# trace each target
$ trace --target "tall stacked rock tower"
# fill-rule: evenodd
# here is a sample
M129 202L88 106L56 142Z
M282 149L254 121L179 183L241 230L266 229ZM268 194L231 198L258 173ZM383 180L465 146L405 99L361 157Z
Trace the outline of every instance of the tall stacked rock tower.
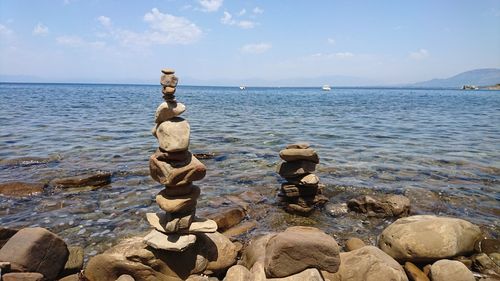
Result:
M311 213L315 206L321 205L328 201L326 197L322 195L322 186L319 182L319 178L314 173L316 166L319 162L319 158L315 150L311 149L308 144L304 143L295 144L289 145L279 153L281 159L285 161L278 166L277 171L286 181L281 187L281 196L285 197L286 210L289 212L303 215L307 215Z
M215 232L218 226L214 221L195 217L197 201L200 194L200 188L192 183L204 178L206 173L206 167L193 155L189 152L190 128L188 121L179 116L187 109L184 105L176 101L175 96L178 79L174 74L174 69L162 69L161 83L164 102L160 104L156 111L155 118L155 125L151 133L158 139L159 147L150 158L149 164L151 177L158 182L166 187L156 195L156 202L163 211L159 213L147 213L147 220L155 228L144 239L145 243L152 247L169 251L183 251L196 242L197 233Z

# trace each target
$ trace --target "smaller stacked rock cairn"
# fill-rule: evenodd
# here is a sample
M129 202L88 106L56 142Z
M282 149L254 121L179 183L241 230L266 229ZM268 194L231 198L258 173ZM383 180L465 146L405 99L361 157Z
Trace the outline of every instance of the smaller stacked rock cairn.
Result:
M218 229L215 221L195 217L197 201L200 194L200 188L191 182L205 178L206 168L189 150L190 130L189 122L179 116L187 109L183 104L177 102L174 95L176 90L178 79L174 74L174 69L162 69L161 83L164 102L157 108L155 116L155 124L152 133L158 140L159 147L150 158L150 173L152 178L166 187L156 195L156 202L163 211L162 213L146 213L148 222L155 228L144 238L144 242L153 248L171 251L183 251L196 242L196 234L214 232Z
M316 166L319 162L319 158L315 150L311 149L307 143L299 143L289 145L279 153L280 158L285 161L279 164L277 171L287 182L282 183L280 196L284 197L286 206L285 208L287 212L303 215L308 215L313 211L314 207L322 205L328 200L322 193L323 185L319 184L319 179L314 173Z

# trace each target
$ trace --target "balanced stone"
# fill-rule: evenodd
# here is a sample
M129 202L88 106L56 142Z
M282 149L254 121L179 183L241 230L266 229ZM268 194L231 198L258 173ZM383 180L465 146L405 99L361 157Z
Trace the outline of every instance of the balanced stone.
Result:
M205 165L200 162L197 158L192 155L190 159L186 161L182 161L176 162L173 161L169 162L160 161L157 159L155 154L153 154L150 159L150 173L152 178L158 182L165 185L170 186L175 186L184 185L194 181L200 180L204 178L206 173L206 169Z
M316 163L309 161L299 160L301 161L287 162L283 162L278 166L277 170L280 175L285 178L289 178L290 177L295 178L295 177L314 172L315 171Z
M173 196L166 195L165 190L160 191L156 197L156 202L162 210L171 213L181 212L185 212L193 210L196 206L197 200L201 192L199 186L191 186L191 192L185 195ZM178 189L174 187L173 189Z
M296 144L291 144L286 146L286 149L306 149L310 147L311 146L307 143L294 143Z
M186 109L186 108L182 103L170 102L164 102L160 104L160 105L157 109L155 115L155 123L159 124L163 122L167 121L182 114Z
M283 184L282 184L281 188L283 192L286 197L301 197L314 196L316 195L318 190L318 186L312 187L296 185L285 183Z
M168 187L166 188L162 191L164 196L168 197L169 196L179 196L184 195L191 194L193 189L193 184L191 183L186 183L188 184L172 187Z
M279 156L285 161L290 162L300 160L305 160L310 161L315 163L319 163L319 158L315 150L308 148L306 149L285 149L280 151Z
M175 72L175 70L171 68L163 68L161 71L162 73L167 75L172 74L176 73Z
M174 95L176 90L176 88L174 87L165 87L162 89L162 93L165 95Z
M155 157L160 161L168 162L171 161L177 162L181 161L185 161L190 160L192 156L190 152L186 150L187 151L171 152L165 152L160 148L158 148L155 153Z
M179 117L175 117L171 119L166 121L159 124L156 131L156 135L159 143L159 146L163 151L170 152L186 151L189 147L190 131L189 123L184 119Z
M187 249L188 247L196 242L196 236L192 234L183 235L175 234L165 234L156 230L152 230L150 233L143 238L144 243L156 249L161 249L169 251L177 251L181 252Z
M209 233L217 231L217 223L212 220L194 217L191 223L188 228L178 230L179 232L184 233ZM149 223L157 230L166 233L170 232L166 229L166 225L170 222L168 222L168 215L164 213L157 214L155 213L147 213L146 216Z
M319 183L319 178L314 174L308 174L297 177L291 178L287 178L287 181L291 184L307 186L311 186L314 187L318 185Z
M409 261L412 262L432 262L441 259L470 254L474 249L474 243L481 235L480 228L462 219L444 217L440 217L429 215L419 215L399 219L384 229L379 238L378 244L381 249L395 259L401 262Z
M167 87L176 87L178 82L178 78L175 75L171 74L165 74L161 76L160 82L162 86Z

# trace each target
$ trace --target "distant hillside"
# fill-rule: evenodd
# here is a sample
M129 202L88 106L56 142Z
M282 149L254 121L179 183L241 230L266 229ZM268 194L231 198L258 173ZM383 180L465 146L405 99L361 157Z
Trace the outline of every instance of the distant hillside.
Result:
M415 83L409 86L416 87L451 87L460 88L464 85L468 85L485 86L495 85L500 83L500 69L478 69L461 73L452 77L444 79L435 79L427 81Z

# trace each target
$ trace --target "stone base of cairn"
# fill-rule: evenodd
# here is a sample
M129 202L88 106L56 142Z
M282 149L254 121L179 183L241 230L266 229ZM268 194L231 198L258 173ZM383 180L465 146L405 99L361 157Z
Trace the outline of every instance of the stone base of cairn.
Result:
M278 166L277 171L287 182L281 184L281 191L279 195L284 199L286 211L292 213L303 215L307 215L311 214L315 207L323 205L328 200L323 194L323 186L319 182L319 178L314 174L316 166L319 162L319 158L315 150L311 149L307 143L299 143L289 145L279 153L280 157L284 161Z
M197 200L200 194L200 188L192 183L205 177L206 167L189 151L190 129L188 121L179 117L187 108L181 103L177 102L174 95L178 81L173 69L163 69L160 81L163 88L162 93L165 101L157 108L155 116L155 125L151 132L158 139L159 147L151 157L149 163L151 177L166 187L156 195L156 202L163 211L158 213L147 213L147 220L154 229L144 238L144 242L151 247L168 251L183 251L196 242L196 234L214 232L218 229L215 221L196 217L196 210Z

